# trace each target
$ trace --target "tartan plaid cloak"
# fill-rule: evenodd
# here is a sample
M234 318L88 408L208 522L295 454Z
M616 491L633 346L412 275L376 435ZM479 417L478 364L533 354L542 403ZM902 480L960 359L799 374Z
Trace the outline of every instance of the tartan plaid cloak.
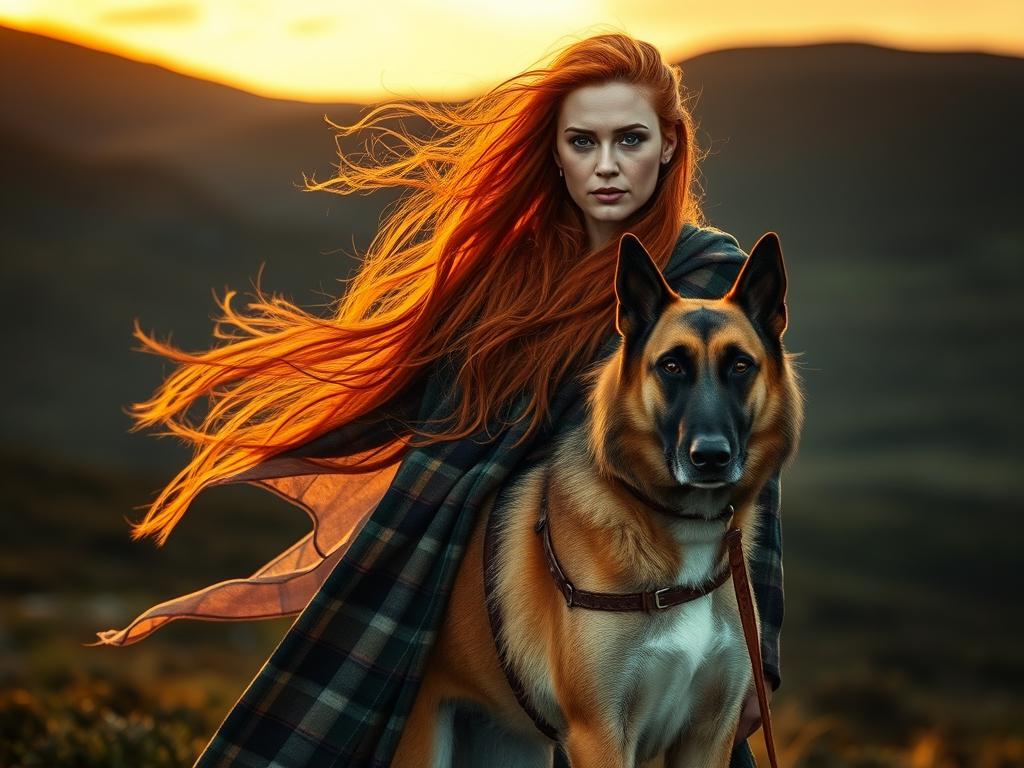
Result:
M557 432L578 422L584 415L584 394L575 380L567 381L555 394L546 426L526 445L511 447L527 428L523 422L488 440L483 431L471 438L408 450L389 488L348 550L227 716L195 764L199 768L234 766L249 768L340 768L344 766L384 767L389 764L418 689L427 656L436 637L462 554L483 500L521 466L535 459ZM783 616L783 582L779 476L777 472L759 498L764 523L750 552L752 583L762 623L762 647L766 672L774 689L780 685L779 638ZM666 280L685 298L719 298L731 287L746 256L732 236L714 228L685 225L665 271ZM420 419L440 419L453 412L453 367L438 365L428 375L417 412ZM734 753L732 765L754 765L748 746L743 741ZM617 350L619 337L614 334L598 352L602 359ZM327 437L331 446L345 445L344 426ZM357 437L363 448L369 441L364 426ZM391 433L378 436L381 441L394 438Z

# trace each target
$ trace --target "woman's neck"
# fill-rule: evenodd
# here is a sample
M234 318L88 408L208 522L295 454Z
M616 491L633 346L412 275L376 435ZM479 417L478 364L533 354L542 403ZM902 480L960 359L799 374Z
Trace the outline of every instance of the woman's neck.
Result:
M591 252L599 250L604 247L615 238L619 230L619 222L597 222L589 221L587 225L588 245Z

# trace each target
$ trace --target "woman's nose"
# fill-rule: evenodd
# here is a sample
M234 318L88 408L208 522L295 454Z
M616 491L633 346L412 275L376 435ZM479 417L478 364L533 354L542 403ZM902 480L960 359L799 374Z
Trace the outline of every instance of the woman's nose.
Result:
M599 149L596 173L603 176L617 174L617 162L614 153L614 149L609 146L603 146Z

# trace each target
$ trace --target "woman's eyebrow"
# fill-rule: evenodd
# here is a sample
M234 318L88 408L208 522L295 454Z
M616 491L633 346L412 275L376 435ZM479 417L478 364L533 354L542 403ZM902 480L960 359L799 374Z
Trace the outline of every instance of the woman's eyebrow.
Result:
M614 129L613 133L617 133L638 128L649 130L649 129L646 125L639 123L635 123L630 125ZM595 134L594 131L587 129L572 127L571 126L566 128L564 132L572 132L588 134Z

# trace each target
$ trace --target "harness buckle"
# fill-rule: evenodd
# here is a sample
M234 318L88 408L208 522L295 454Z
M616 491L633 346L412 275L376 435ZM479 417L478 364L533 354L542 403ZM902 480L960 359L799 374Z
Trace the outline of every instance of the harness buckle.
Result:
M670 587L666 587L656 590L654 593L654 603L656 608L660 610L665 609L671 607L671 606L661 603L661 596L665 593L669 591Z
M573 586L571 582L565 581L566 595L567 608L572 608L574 605L573 598L574 600L574 590Z

